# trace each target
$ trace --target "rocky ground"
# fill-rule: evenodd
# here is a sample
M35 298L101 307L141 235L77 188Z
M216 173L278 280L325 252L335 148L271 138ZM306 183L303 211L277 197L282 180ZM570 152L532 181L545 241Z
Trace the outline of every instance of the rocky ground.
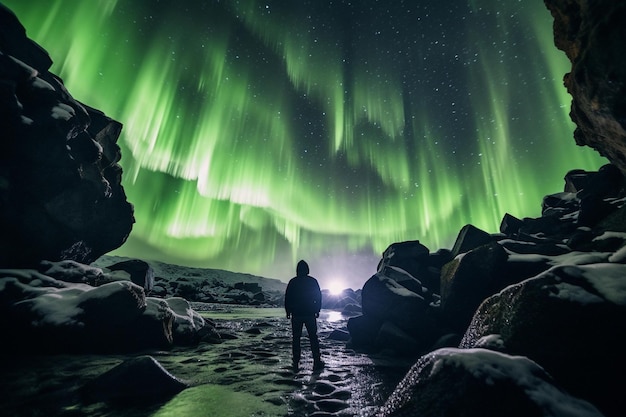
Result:
M150 355L174 376L187 383L189 387L173 397L156 404L98 402L89 404L80 399L80 388L93 379L126 360L133 355L37 355L3 357L0 389L3 393L0 409L4 415L29 416L175 416L371 416L386 399L411 365L410 361L370 356L352 350L336 335L346 328L347 318L336 311L324 310L319 320L320 341L326 366L322 371L313 371L307 339L303 337L303 358L300 369L295 372L291 369L289 324L281 308L262 308L216 305L196 306L203 316L214 321L224 341L219 344L203 344L190 348L175 348L169 351L141 352L135 356Z

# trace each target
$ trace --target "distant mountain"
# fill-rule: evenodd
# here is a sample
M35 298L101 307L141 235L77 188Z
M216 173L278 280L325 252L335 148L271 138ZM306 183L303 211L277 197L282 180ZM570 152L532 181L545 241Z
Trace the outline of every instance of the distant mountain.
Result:
M287 284L277 279L258 276L250 274L233 272L219 269L199 268L176 265L150 260L142 260L149 264L153 269L155 278L159 278L170 281L177 281L183 278L187 281L203 281L207 280L220 282L231 287L238 283L257 283L264 291L284 293ZM104 255L90 265L101 268L105 268L114 264L132 259L127 257Z

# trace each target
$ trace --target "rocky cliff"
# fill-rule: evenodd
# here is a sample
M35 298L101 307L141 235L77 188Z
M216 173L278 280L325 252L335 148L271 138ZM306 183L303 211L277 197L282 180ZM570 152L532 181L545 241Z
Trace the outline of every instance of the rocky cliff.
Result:
M25 30L13 13L0 4L0 133L2 150L0 157L0 267L21 267L37 265L41 260L72 260L88 263L123 244L131 231L134 222L133 207L127 200L121 183L120 150L116 143L123 125L73 98L59 77L49 71L52 61L45 50L27 37Z
M626 172L626 56L623 52L623 43L626 38L626 5L623 1L603 0L594 1L576 0L545 0L546 5L554 17L554 37L556 46L565 52L572 64L571 71L564 76L564 84L572 97L571 118L577 126L574 136L577 144L591 147L597 150L624 173Z
M541 217L519 219L504 213L499 233L491 234L470 225L463 226L453 247L432 252L418 241L394 243L384 252L377 273L368 280L362 290L363 315L348 321L353 347L419 357L377 416L429 415L434 416L460 415L471 416L499 415L516 416L622 416L626 406L619 381L626 371L623 349L626 324L626 151L626 56L622 53L626 35L626 3L609 0L544 0L554 19L554 43L571 59L572 69L564 78L565 87L572 96L571 118L576 124L575 143L594 148L610 162L595 172L576 170L566 173L564 187L541 201ZM564 400L559 407L544 400L572 396L579 400Z

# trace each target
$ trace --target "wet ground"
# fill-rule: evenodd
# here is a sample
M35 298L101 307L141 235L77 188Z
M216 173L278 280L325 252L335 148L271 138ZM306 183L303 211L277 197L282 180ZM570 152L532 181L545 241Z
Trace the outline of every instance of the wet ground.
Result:
M307 337L302 338L303 355L300 368L295 372L291 366L291 338L289 324L282 309L213 306L200 313L215 321L221 333L233 336L220 344L204 344L191 348L177 348L169 351L140 353L152 355L173 375L187 382L191 387L160 404L145 406L114 406L105 403L83 404L77 394L77 389L86 382L122 362L131 356L73 355L2 357L0 415L15 416L153 416L157 417L176 416L372 416L391 392L410 366L409 362L390 358L369 356L346 347L346 343L329 337L334 330L346 330L347 318L335 311L323 311L318 321L320 341L325 368L313 371Z

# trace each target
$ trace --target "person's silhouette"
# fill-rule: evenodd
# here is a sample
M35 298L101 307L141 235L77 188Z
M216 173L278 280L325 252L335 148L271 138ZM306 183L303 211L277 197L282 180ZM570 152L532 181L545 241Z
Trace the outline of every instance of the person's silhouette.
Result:
M300 260L297 265L296 270L296 276L289 281L285 294L285 304L286 316L291 319L292 329L292 354L293 366L297 371L301 355L301 348L300 344L302 333L302 326L306 326L314 361L314 369L320 369L325 365L322 361L317 333L317 324L316 319L319 315L321 307L322 297L319 285L316 279L309 275L309 266L304 260Z

